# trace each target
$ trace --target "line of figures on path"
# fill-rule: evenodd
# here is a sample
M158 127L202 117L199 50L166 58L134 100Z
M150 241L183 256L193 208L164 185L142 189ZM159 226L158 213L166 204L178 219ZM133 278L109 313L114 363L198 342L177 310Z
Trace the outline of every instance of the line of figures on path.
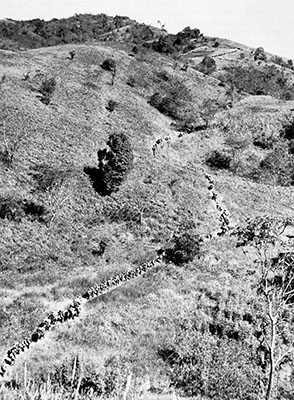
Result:
M205 178L208 180L209 184L207 188L211 195L211 199L215 204L216 208L220 214L219 220L221 224L220 230L213 234L209 234L204 237L204 240L209 240L214 237L223 235L233 228L233 227L230 223L227 210L220 205L217 200L218 196L214 189L214 182L209 174L205 174ZM158 138L152 146L152 150L153 156L156 156L156 151L159 146L165 143L170 143L172 139L171 140L171 136L167 136L160 138ZM177 135L177 139L182 137L190 134L194 132L193 129L192 131L181 132ZM199 126L197 130L202 130L204 126Z
M220 205L217 199L218 195L215 191L214 186L214 182L209 174L205 174L205 178L208 180L208 184L207 188L210 194L211 198L211 199L214 203L216 208L220 214L219 219L221 225L219 229L215 233L206 235L204 239L206 241L211 239L215 237L221 236L225 234L229 231L233 229L233 225L231 225L228 214L227 210Z
M13 365L17 356L22 352L29 348L31 344L37 342L45 336L45 332L50 330L58 323L62 323L72 319L72 320L80 315L82 305L89 300L106 293L120 285L137 277L143 274L147 271L159 265L164 261L165 255L165 251L161 249L157 251L158 256L154 259L141 265L134 269L120 273L108 279L89 288L86 293L81 296L78 296L68 307L65 311L60 310L56 313L51 313L36 328L29 339L25 339L21 342L16 344L8 350L2 366L0 366L0 376L4 376L8 367ZM227 211L221 207L217 199L218 196L214 188L214 183L210 175L205 174L205 178L208 180L208 184L207 188L210 193L211 199L214 203L216 208L220 214L219 218L221 225L219 229L215 233L206 235L203 239L207 241L214 237L221 236L228 232L232 227L229 220Z
M156 258L139 266L132 270L120 273L108 279L89 288L85 294L75 299L65 311L60 310L56 313L49 314L48 317L43 320L34 331L29 339L26 339L21 342L16 344L8 350L2 366L0 366L0 376L4 376L7 370L7 367L13 365L17 356L22 352L29 348L31 344L37 342L45 336L45 332L50 330L58 323L62 323L79 316L81 311L82 304L89 300L106 293L125 282L129 281L143 274L149 270L162 263L164 256L164 250L159 250Z

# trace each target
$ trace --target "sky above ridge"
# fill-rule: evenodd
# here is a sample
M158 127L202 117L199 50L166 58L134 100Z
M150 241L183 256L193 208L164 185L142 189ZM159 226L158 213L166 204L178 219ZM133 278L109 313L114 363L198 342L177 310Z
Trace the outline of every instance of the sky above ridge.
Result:
M96 14L103 13L114 16L118 15L127 16L140 22L157 26L159 20L169 32L175 33L187 26L200 29L203 34L209 36L216 36L229 39L254 47L264 47L266 51L289 58L294 59L294 43L292 39L294 32L293 16L294 12L294 0L0 0L0 18L9 18L19 20L38 18L48 20L54 18L62 18L71 16L77 13L87 13Z

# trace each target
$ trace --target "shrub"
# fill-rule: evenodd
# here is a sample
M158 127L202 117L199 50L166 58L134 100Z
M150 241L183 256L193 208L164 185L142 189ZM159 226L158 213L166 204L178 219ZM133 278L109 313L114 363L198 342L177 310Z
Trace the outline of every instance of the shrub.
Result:
M47 79L46 80L42 82L41 86L38 91L40 93L39 97L41 102L45 104L45 105L49 105L53 94L55 90L56 86L56 81L54 77Z
M211 57L209 56L205 56L201 62L197 65L196 69L206 75L209 75L216 71L216 64L215 60Z
M109 71L115 74L116 70L116 63L114 59L112 58L106 58L101 65L101 68L105 70Z
M169 54L173 54L176 50L173 45L174 41L172 36L170 35L163 36L163 35L157 40L152 42L151 44L147 42L142 45L145 47L151 47L152 49L153 50L160 53Z
M255 50L254 55L254 60L256 61L258 60L265 61L267 60L267 56L266 55L263 47L259 47Z
M151 97L148 103L155 108L160 112L165 115L176 119L177 118L179 117L178 110L179 105L177 101L173 98L170 96L162 96L157 92L151 96Z
M192 29L190 27L186 27L182 31L177 33L176 35L172 34L163 34L157 39L152 41L152 37L147 37L144 41L143 46L151 49L157 52L167 54L172 54L182 52L184 53L188 51L193 50L196 46L196 42L204 40L198 28Z
M107 104L106 108L109 112L113 112L115 108L118 104L117 102L113 100L109 100L108 105Z
M86 174L88 174L94 183L94 188L102 195L108 195L119 190L119 187L125 178L128 172L132 169L133 163L133 152L131 148L131 145L127 137L122 133L120 134L111 134L108 140L107 144L110 150L104 149L98 150L98 161L99 163L98 168L90 168L86 167L84 170Z
M199 234L195 233L194 229L188 229L182 226L182 233L181 231L173 236L171 242L165 249L165 259L167 262L171 262L177 265L181 265L189 262L193 260L196 256L200 254L202 240Z
M8 219L9 221L13 221L20 222L24 215L24 212L21 203L17 200L13 198L9 197L7 198L1 198L0 201L0 218L3 219Z
M217 150L213 150L208 156L205 161L206 164L210 167L216 169L229 169L232 161L231 157L224 152Z
M45 222L46 218L47 212L46 208L42 205L37 204L32 201L16 199L11 197L0 198L0 219L7 219L13 221L19 222L26 216L32 220L36 220L40 222Z

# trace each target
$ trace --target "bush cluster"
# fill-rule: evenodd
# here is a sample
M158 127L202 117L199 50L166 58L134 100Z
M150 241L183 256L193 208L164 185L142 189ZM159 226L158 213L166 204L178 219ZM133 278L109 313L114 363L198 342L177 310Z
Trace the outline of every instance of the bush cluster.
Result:
M219 77L221 81L235 87L237 91L244 92L254 95L270 95L277 98L288 100L294 99L294 87L289 84L284 72L273 65L266 65L260 69L253 66L248 67L238 66L229 67L225 68L225 74Z
M209 75L216 71L216 63L214 59L213 58L209 56L205 56L201 62L197 65L196 69L206 75Z
M196 28L192 29L190 27L186 27L175 35L173 34L166 34L162 35L157 39L152 41L148 40L143 43L143 47L147 47L157 52L165 54L172 54L181 52L185 53L194 49L200 41L204 41L203 35L201 34L199 29Z
M229 169L231 165L232 160L231 156L230 156L223 151L219 150L213 150L207 157L205 161L206 164L210 167L216 169Z
M130 24L131 20L127 17L109 17L104 14L93 15L91 14L75 14L73 17L58 19L54 18L49 21L45 21L39 18L25 21L13 21L13 23L0 22L0 37L9 39L22 47L33 48L53 46L62 44L73 43L83 43L86 41L98 39L108 33L115 30L120 27Z
M179 233L174 234L170 243L166 246L165 251L165 261L173 263L180 266L193 260L197 256L199 256L201 248L202 240L200 236L192 227L188 227L182 226Z
M179 107L179 103L173 97L169 96L170 95L164 96L160 95L160 93L156 92L151 97L148 103L155 108L160 112L165 115L170 117L176 119L179 117L178 109Z
M47 213L46 209L43 205L37 204L33 201L17 199L12 197L0 197L0 219L7 219L10 221L22 222L21 221L25 216L32 220L36 220L40 222L45 222Z

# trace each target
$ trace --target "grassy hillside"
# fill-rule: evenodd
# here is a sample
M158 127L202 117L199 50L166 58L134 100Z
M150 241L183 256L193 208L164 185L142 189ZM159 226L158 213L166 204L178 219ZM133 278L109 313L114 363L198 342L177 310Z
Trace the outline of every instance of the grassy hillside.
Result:
M29 335L49 312L65 308L70 301L95 283L153 259L156 251L172 243L174 232L191 232L204 236L219 229L219 215L209 195L205 173L212 175L219 202L228 210L232 224L239 226L248 218L267 214L277 218L291 218L293 189L293 131L292 70L270 61L254 61L254 51L232 42L211 38L204 44L175 58L142 46L134 53L133 43L103 42L54 46L13 52L1 50L0 73L0 128L1 142L0 199L1 293L0 326L0 359L4 358L8 348ZM70 398L80 384L80 398L121 398L129 381L127 398L162 399L189 397L211 399L261 399L266 385L266 374L259 337L263 303L256 291L255 254L236 247L236 238L224 235L203 243L198 254L192 261L179 265L169 262L109 293L87 303L79 319L58 326L17 359L15 366L8 371L0 391L0 399L32 398L39 392L42 399ZM134 157L133 167L117 192L104 196L98 193L85 170L98 167L97 150L105 148L109 135L123 133L130 142ZM293 397L293 374L285 364L279 372L274 394L279 399ZM262 92L254 92L245 73L235 68L253 68L263 71L271 66L272 74L256 83L262 86ZM198 67L206 54L216 61L215 72L201 73ZM115 59L116 73L112 85L112 73L100 67L106 58ZM281 88L281 92L269 93L273 81ZM106 244L104 253L99 255L100 242ZM168 137L156 145L158 139Z

